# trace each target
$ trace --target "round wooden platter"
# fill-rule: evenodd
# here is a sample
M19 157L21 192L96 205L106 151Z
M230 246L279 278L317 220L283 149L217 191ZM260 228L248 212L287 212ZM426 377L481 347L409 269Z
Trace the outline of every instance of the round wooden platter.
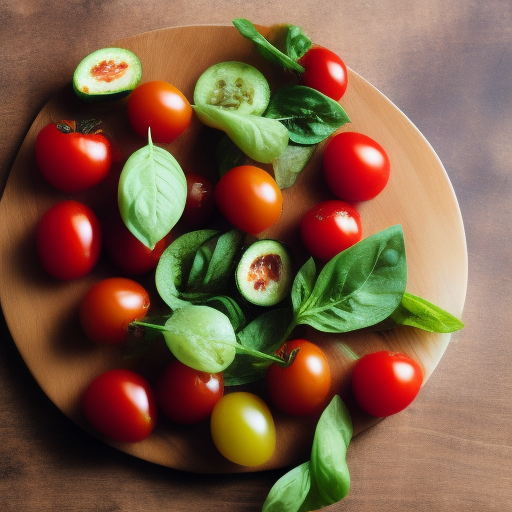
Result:
M81 395L90 381L102 372L113 367L131 367L154 381L170 356L163 343L155 342L144 357L128 362L118 348L95 346L85 338L78 325L77 308L82 296L93 283L116 272L107 261L102 261L90 276L76 281L60 282L45 275L38 262L34 244L34 230L43 212L53 204L66 198L46 183L39 174L34 157L34 140L40 129L49 122L64 119L103 118L103 130L110 135L119 150L119 157L107 181L93 190L74 196L93 208L101 218L114 201L118 175L126 158L146 142L130 131L126 115L126 99L112 104L92 105L77 99L69 85L47 104L34 121L19 151L0 204L0 294L2 307L13 338L28 367L43 390L63 413L94 435L81 414L79 403ZM421 296L460 317L465 299L467 279L467 254L463 224L455 195L444 168L428 142L399 109L360 76L349 69L349 87L341 102L352 122L341 129L365 133L380 143L388 153L392 164L391 178L385 190L374 200L358 204L365 236L395 224L403 225L408 266L408 291ZM262 59L251 43L230 26L193 26L167 29L141 34L113 44L133 50L143 62L143 81L165 80L180 88L191 102L196 79L208 66L221 61L238 60L253 64L265 74L274 90L291 77ZM308 457L317 418L294 418L274 411L278 441L274 456L262 467L246 468L230 463L217 453L210 438L208 422L185 428L173 425L161 416L154 433L142 443L122 444L103 439L108 443L137 457L181 470L210 473L253 471L283 467L301 462ZM355 435L379 421L362 413L351 401L349 379L353 362L340 347L340 339L359 355L384 348L406 352L420 362L425 371L425 383L442 356L450 340L450 334L434 334L406 327L384 332L357 332L339 336L307 332L308 337L322 345L329 354L333 376L333 392L341 395L352 413ZM321 174L320 149L294 186L284 191L284 210L277 224L265 236L279 237L300 252L298 225L302 213L312 204L329 196ZM216 174L210 132L194 119L186 133L167 147L186 171L204 172L215 180ZM152 290L152 275L143 281ZM258 27L264 35L269 35L269 28Z

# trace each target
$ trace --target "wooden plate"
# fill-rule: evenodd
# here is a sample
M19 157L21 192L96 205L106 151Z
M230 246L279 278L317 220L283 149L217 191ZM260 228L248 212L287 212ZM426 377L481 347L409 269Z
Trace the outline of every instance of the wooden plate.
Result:
M92 378L111 367L132 366L153 381L169 356L163 344L156 343L145 357L135 363L126 362L117 349L94 346L82 335L77 318L77 307L86 290L96 281L114 272L107 262L102 262L91 276L77 281L59 282L45 275L37 260L34 244L34 230L43 212L65 196L54 190L41 178L36 166L33 152L34 140L39 130L49 122L64 119L102 117L104 129L121 149L121 156L107 181L95 190L74 196L93 208L101 218L115 193L116 181L125 158L145 142L132 133L128 126L124 101L92 107L76 97L69 86L55 96L38 115L25 138L11 172L0 206L0 293L4 314L17 347L40 386L60 410L84 429L90 430L80 411L79 398ZM467 274L467 254L463 224L455 195L442 164L426 140L414 126L389 100L357 74L349 70L349 87L341 102L353 122L342 129L365 133L376 140L386 149L392 164L391 178L386 188L376 199L359 205L365 236L397 223L403 225L408 261L408 291L426 298L457 316L461 315L466 292ZM114 43L134 51L143 63L143 81L160 79L173 83L191 100L195 81L207 67L219 61L240 60L252 63L266 75L274 90L283 80L283 73L263 60L250 43L229 26L195 26L166 29L142 34ZM216 451L210 439L208 422L189 428L176 427L160 417L157 428L146 441L135 444L108 443L135 456L177 469L213 473L248 471L223 459ZM433 334L404 327L383 334L360 332L344 335L343 340L358 354L386 348L403 351L416 358L423 366L427 380L445 351L451 335ZM327 195L317 155L292 188L284 191L284 213L270 234L297 247L298 221L306 208ZM258 470L281 467L299 462L308 457L316 419L297 419L275 413L278 447L272 459ZM188 131L168 147L185 169L216 175L211 156L213 148L204 142L206 130L195 119ZM351 401L348 386L351 362L334 342L340 337L309 333L314 340L323 344L330 355L334 378L333 390L343 396L352 412L356 434L378 421L361 413ZM259 27L266 35L269 29Z

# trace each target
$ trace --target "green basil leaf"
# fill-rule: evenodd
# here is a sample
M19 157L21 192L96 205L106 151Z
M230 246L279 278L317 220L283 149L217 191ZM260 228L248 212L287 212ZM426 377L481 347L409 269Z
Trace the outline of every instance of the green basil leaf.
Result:
M294 25L287 25L286 46L286 53L292 60L296 61L300 59L311 47L312 43L310 38L306 36L301 27Z
M316 277L316 265L314 260L311 256L301 268L297 274L292 285L291 296L293 311L296 316L298 315L301 307L309 298L315 285Z
M229 319L235 331L239 330L244 325L246 320L243 311L235 300L229 296L219 295L207 299L205 303L207 305L218 310L226 315Z
M247 114L241 114L235 111L228 111L212 105L201 104L192 106L200 119L205 125L224 131L230 138L247 156L260 163L270 163L276 158L283 154L287 147L289 138L287 128L278 121L265 117Z
M216 309L202 305L189 305L177 309L167 321L163 333L166 344L175 357L183 363L197 370L212 373L222 372L231 364L235 357L237 344L235 333L228 317Z
M347 495L350 485L350 476L346 460L347 449L351 440L353 432L352 420L347 408L339 396L335 395L320 417L315 432L310 460L289 471L276 482L270 491L263 505L262 512L309 512L330 505L339 501Z
M124 222L133 235L149 248L153 248L155 244L166 236L178 221L184 210L187 193L186 178L178 162L169 152L153 144L149 135L147 145L133 153L126 162L120 176L118 190L118 197L119 209Z
M241 35L252 41L262 56L268 61L283 67L300 73L304 72L304 68L293 59L279 50L268 41L265 37L260 34L252 23L246 19L240 18L233 20L233 24L237 29Z
M268 361L263 361L255 358L254 356L242 353L237 353L233 362L223 371L224 385L227 386L239 386L254 383L264 378L267 368L271 363Z
M273 161L272 166L273 164L274 177L280 189L284 189L293 186L296 180L302 171L311 159L318 145L295 145L289 144L284 153Z
M336 395L321 415L316 428L312 449L310 462L311 488L306 504L308 510L314 510L340 501L348 494L350 486L350 476L346 460L347 450L353 434L353 427L350 414L340 397Z
M409 293L405 291L400 304L394 312L390 315L390 319L397 325L409 325L429 332L444 333L450 333L461 329L465 326L460 320L446 311L424 299Z
M260 315L250 322L242 331L238 333L238 341L242 346L265 353L271 354L280 348L281 341L290 323L292 317L290 309L280 308L270 310Z
M307 299L302 301L296 315L296 323L309 325L323 332L346 332L374 325L388 317L400 303L406 287L407 271L403 232L400 225L396 225L370 236L338 254L325 265L316 279L315 286ZM300 297L295 297L294 304L300 302ZM292 293L297 293L296 289L292 287Z
M316 144L324 140L345 124L351 121L342 106L334 100L314 89L300 85L291 85L280 89L271 99L264 117L280 120L288 129L290 140L299 144Z
M184 234L172 242L165 250L161 256L155 272L155 281L157 290L160 296L171 309L175 309L185 305L187 301L180 298L182 283L186 283L197 252L204 243L216 236L220 232L213 230L200 230Z
M309 471L309 462L305 462L289 471L276 482L270 491L263 505L262 512L298 512L301 508L302 503L304 502L310 490L311 482Z

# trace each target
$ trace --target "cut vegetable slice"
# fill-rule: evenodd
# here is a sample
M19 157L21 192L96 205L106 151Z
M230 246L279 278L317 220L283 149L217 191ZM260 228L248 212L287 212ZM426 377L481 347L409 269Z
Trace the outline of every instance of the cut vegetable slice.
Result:
M142 66L138 57L130 51L122 48L104 48L95 51L84 58L76 68L73 78L73 88L78 96L89 101L101 101L118 99L128 95L140 82L142 75Z

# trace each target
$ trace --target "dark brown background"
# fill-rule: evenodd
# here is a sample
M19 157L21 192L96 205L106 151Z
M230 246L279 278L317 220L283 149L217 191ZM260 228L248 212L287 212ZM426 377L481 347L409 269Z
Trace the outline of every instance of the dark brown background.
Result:
M234 17L246 17L259 24L290 22L302 26L313 40L338 52L348 65L385 94L413 121L438 153L452 181L464 219L469 255L469 283L463 318L466 328L454 336L442 361L412 406L353 440L348 459L353 482L348 498L327 510L359 512L386 511L512 511L512 322L511 318L512 246L510 223L512 212L512 3L508 0L423 0L314 1L286 0L245 2L229 0L164 1L150 0L66 1L4 0L0 2L0 189L4 186L19 146L38 111L66 83L82 56L115 40L149 30L188 24L229 24ZM269 488L283 472L213 477L186 474L141 461L108 447L77 428L43 394L25 366L2 319L0 351L0 509L4 511L259 511Z

